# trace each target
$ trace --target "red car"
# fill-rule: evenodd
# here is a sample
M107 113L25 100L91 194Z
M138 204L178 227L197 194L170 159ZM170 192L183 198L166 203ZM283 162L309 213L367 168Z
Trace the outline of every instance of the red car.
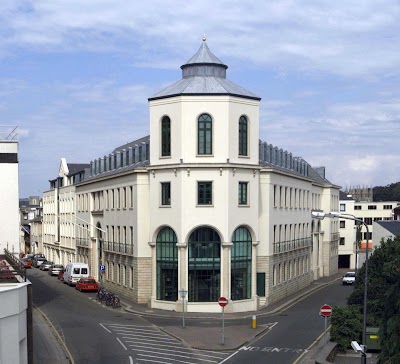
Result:
M76 289L82 292L83 291L98 291L99 287L98 284L94 278L88 277L90 278L81 278L77 281L76 285Z
M22 258L20 259L21 267L27 268L31 268L31 261L26 258Z

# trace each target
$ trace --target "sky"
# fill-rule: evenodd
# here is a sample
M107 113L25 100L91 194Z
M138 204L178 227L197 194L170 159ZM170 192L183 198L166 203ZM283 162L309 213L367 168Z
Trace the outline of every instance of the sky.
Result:
M42 195L49 187L49 180L57 177L61 159L65 157L68 163L86 163L109 154L117 147L149 134L149 117L148 98L181 78L181 66L198 51L205 33L208 47L228 67L227 78L262 98L260 109L260 139L303 158L312 166L325 166L327 180L344 188L352 186L383 186L400 181L400 154L399 150L400 122L400 3L396 0L362 0L354 2L346 0L273 0L257 1L193 0L189 1L149 0L144 2L123 0L64 0L57 1L0 0L0 125L19 126L19 183L20 197Z

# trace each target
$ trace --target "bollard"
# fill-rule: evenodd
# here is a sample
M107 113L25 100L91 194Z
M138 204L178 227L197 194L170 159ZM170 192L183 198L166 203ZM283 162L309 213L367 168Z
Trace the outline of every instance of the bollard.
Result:
M256 315L253 315L252 318L252 328L255 329L257 325L256 322Z

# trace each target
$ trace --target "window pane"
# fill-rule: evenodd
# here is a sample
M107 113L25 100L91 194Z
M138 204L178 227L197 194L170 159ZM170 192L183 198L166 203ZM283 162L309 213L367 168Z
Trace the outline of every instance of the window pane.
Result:
M198 205L208 205L212 204L212 182L198 182Z
M171 154L171 130L170 121L169 117L165 116L162 120L162 130L161 134L162 142L161 141L162 147L162 151L161 155L164 156L170 156Z
M204 114L199 117L198 122L198 154L212 154L212 121L210 116L206 114Z
M169 205L171 204L170 187L170 182L163 182L165 183L161 183L161 204L164 205Z
M239 182L239 205L246 205L248 204L248 200L247 195L248 195L247 188L248 183L246 182Z
M248 137L248 123L246 117L242 116L241 115L239 122L239 155L242 156L247 156L248 154L248 147L247 143Z

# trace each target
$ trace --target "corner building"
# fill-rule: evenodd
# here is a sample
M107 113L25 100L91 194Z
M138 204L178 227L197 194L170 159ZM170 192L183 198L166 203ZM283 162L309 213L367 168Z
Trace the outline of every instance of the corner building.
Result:
M91 162L89 175L76 186L76 217L89 223L87 229L93 227L90 240L84 247L81 239L80 255L92 265L92 274L97 275L100 262L107 267L103 282L105 287L137 303L148 303L151 308L182 311L181 290L187 291L187 312L219 312L218 297L228 297L227 312L251 311L281 299L310 284L313 280L337 271L338 226L327 222L311 222L311 209L337 210L339 188L325 179L324 170L315 170L301 158L259 140L259 114L260 98L225 78L227 67L209 49L204 39L198 52L182 67L182 79L149 98L150 118L150 136L117 148L110 155Z

